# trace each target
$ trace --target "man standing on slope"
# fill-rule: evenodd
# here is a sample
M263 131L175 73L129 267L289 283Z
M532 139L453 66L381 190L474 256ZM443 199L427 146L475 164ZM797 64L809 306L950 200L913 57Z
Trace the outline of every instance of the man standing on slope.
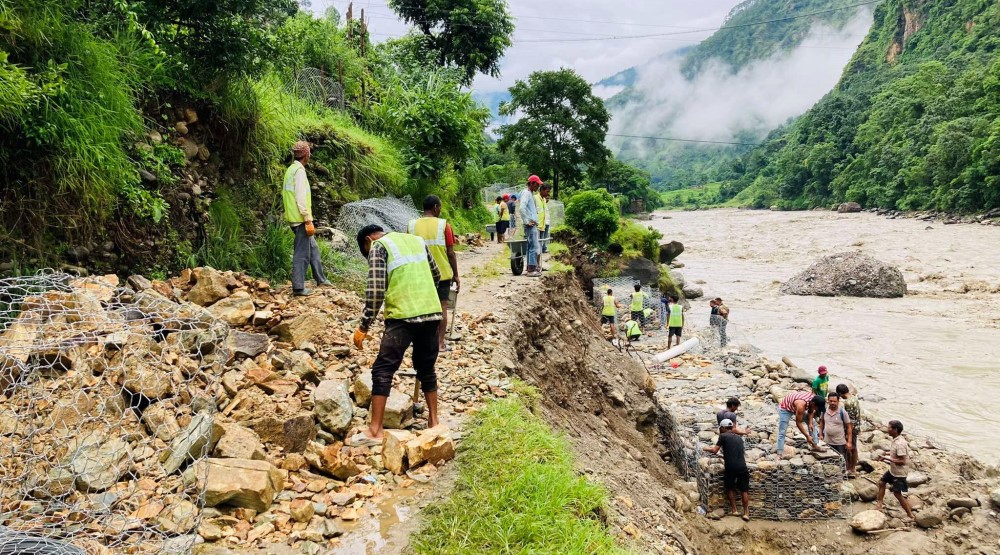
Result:
M438 333L441 310L437 289L441 274L434 258L420 237L396 232L386 234L380 226L370 224L357 233L357 242L361 253L368 258L369 268L363 317L353 339L355 347L361 350L372 322L385 302L385 325L379 353L372 367L372 392L369 427L351 437L347 444L354 446L373 446L382 443L385 408L391 389L393 377L401 364L406 351L412 343L412 363L427 402L429 427L437 426L437 384L435 366L439 350Z
M535 197L535 193L542 184L541 179L536 175L531 175L528 180L526 189L519 195L520 203L518 211L525 227L524 232L527 245L527 277L541 277L538 265L539 247L539 212Z
M447 328L449 292L453 281L457 290L460 286L460 281L456 254L454 248L455 240L453 231L447 220L440 218L442 207L439 197L430 194L423 202L424 213L422 218L411 220L408 225L408 233L421 237L438 266L441 275L437 287L442 316L439 327L439 350L445 350L445 336Z
M310 145L304 141L297 141L293 147L294 160L285 172L282 193L282 199L286 219L294 233L294 242L292 276L293 294L297 296L309 295L311 291L305 288L306 272L310 266L317 285L325 285L329 284L323 271L319 248L314 236L315 230L311 208L311 192L304 166L308 163L310 156Z

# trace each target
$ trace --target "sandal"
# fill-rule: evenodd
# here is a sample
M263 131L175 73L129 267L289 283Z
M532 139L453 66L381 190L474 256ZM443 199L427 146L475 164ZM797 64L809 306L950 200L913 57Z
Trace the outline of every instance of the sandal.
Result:
M748 522L751 520L749 515L744 515L741 517L743 521Z
M369 437L363 432L358 432L347 441L347 445L353 447L374 447L382 444L382 440Z

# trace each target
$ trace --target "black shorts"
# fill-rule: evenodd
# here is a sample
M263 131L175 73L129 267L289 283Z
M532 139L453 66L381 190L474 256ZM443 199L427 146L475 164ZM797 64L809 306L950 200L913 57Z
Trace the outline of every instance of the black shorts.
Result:
M847 460L848 457L848 451L845 445L836 445L828 444L830 448L838 453Z
M750 472L747 470L735 472L731 472L725 469L724 474L724 487L726 491L748 492L750 488Z
M632 311L630 312L631 318L632 320L639 321L643 319L644 317L644 312L642 311Z
M602 315L601 318L601 323L604 324L613 324L615 319L615 316L610 316Z
M497 221L496 224L496 233L501 234L505 234L509 226L509 221Z
M669 330L668 337L672 337L674 336L681 337L682 333L683 327L670 327Z
M893 493L903 493L908 491L908 486L905 477L897 477L892 475L891 473L887 471L880 480L888 486Z
M448 301L450 297L450 288L453 280L443 280L438 283L437 290L440 301Z

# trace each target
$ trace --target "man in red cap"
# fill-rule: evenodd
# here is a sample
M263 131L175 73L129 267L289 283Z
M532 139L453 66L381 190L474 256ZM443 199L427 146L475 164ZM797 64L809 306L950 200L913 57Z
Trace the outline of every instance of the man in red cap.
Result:
M527 277L541 277L538 265L539 247L539 211L534 194L543 183L537 175L531 175L527 182L527 188L519 195L520 201L518 211L525 227L525 238L527 242Z

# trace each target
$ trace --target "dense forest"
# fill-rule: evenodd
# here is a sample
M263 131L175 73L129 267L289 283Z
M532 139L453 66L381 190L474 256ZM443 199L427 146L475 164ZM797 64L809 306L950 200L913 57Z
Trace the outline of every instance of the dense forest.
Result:
M816 24L824 24L834 29L844 27L856 14L856 9L845 9L844 3L833 0L748 0L733 8L722 28L697 45L664 53L650 63L658 63L679 58L681 77L693 81L710 60L735 74L754 62L792 51L804 41ZM631 138L616 142L613 149L619 157L650 172L654 186L663 190L674 190L735 177L731 171L733 161L751 150L750 146L698 144ZM629 106L645 106L645 110L654 111L659 108L635 86L639 71L651 65L647 64L638 68L630 68L597 84L605 86L624 85L623 89L605 102L614 117L623 117ZM746 129L737 133L730 142L756 144L769 130Z
M735 197L738 203L759 207L803 208L852 200L869 207L974 211L1000 207L1000 14L1000 4L992 0L955 0L944 2L917 0L888 0L876 7L874 28L855 55L838 86L814 108L792 124L771 134L765 145L745 155L732 169L740 176L723 184L722 200Z

